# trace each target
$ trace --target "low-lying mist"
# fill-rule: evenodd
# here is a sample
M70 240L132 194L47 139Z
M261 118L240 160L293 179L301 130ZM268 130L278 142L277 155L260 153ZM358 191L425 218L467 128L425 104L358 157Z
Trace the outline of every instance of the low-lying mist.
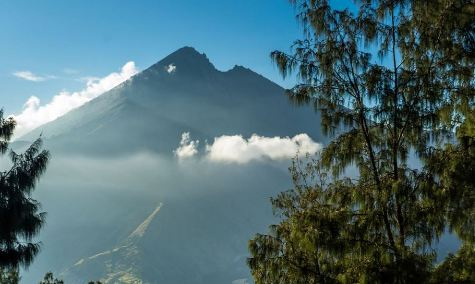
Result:
M22 273L25 283L36 283L46 271L60 273L80 260L112 248L126 238L161 202L162 208L149 227L146 235L148 258L155 266L164 281L174 281L180 279L186 283L195 277L208 278L215 283L229 283L234 279L248 278L249 273L245 263L247 255L247 242L256 232L265 232L273 220L269 198L290 188L290 178L287 171L290 161L270 162L262 161L245 164L224 164L198 158L180 160L171 155L165 156L144 152L113 158L60 155L52 154L51 162L34 195L43 204L43 210L47 212L47 225L41 232L38 239L42 242L42 251L27 272ZM169 267L188 268L188 278ZM91 279L85 274L85 281Z
M37 239L42 242L42 250L29 269L22 274L22 283L35 283L48 271L52 271L72 284L95 280L103 276L103 271L94 271L73 265L79 261L120 246L135 229L162 203L161 209L152 221L138 247L142 250L140 267L143 279L165 283L229 283L237 279L251 279L246 264L248 254L247 243L255 234L268 232L268 226L278 220L273 216L269 198L291 188L291 180L287 169L291 159L272 160L261 159L244 163L232 163L212 160L203 154L184 159L172 154L162 155L151 152L140 152L119 156L67 155L53 152L51 162L45 175L40 181L33 195L43 204L43 210L47 212L47 223ZM459 243L455 235L445 234L436 246L440 259L457 249ZM344 176L356 176L356 169L351 166ZM61 274L72 267L76 270L73 279L69 273Z

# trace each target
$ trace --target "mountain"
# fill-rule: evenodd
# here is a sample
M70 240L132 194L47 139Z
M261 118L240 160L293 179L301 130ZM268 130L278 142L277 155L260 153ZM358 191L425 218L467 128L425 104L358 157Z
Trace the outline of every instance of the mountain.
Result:
M113 283L185 283L245 283L251 278L246 262L248 255L247 242L255 233L267 231L267 226L274 222L269 198L292 187L288 172L289 160L265 160L246 163L215 163L200 157L182 162L172 152L178 147L182 133L190 132L192 139L200 139L201 152L205 141L211 142L222 135L242 135L246 138L255 133L267 137L283 137L306 133L315 141L325 143L326 139L320 132L320 115L311 107L295 107L290 104L283 88L249 69L237 65L229 71L218 71L206 56L189 47L183 47L118 86L78 108L22 137L26 141L32 141L42 133L46 146L53 156L45 177L41 180L34 197L42 202L44 210L48 212L47 225L41 232L42 250L32 266L22 274L24 283L36 283L47 270L62 274L66 283L82 283L99 279ZM164 204L143 223L143 218L159 203Z
M114 154L143 149L170 154L177 145L181 134L186 131L192 132L193 137L203 140L226 134L241 134L247 137L254 133L265 136L295 135L304 132L315 138L321 138L319 118L310 108L292 108L284 94L284 88L244 67L237 66L225 72L217 70L210 62L206 56L189 47L184 47L171 54L152 66L108 92L54 121L42 126L20 139L32 141L42 133L50 147L56 151L66 151L91 152L95 154Z

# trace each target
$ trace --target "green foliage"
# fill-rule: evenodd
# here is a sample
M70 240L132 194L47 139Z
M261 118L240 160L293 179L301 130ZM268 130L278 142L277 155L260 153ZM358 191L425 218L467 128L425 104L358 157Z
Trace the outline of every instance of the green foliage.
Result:
M46 273L43 280L38 283L40 284L64 284L64 281L59 279L55 278L52 272L47 272L49 273ZM91 281L87 283L90 284L103 284L99 281ZM4 283L2 282L0 281L0 283Z
M43 280L38 283L40 284L64 284L64 281L59 279L55 278L52 272L47 272L49 273L46 273Z
M11 138L13 134L13 131L16 125L15 121L11 118L5 119L3 116L3 110L0 110L0 154L5 154L8 148L8 143Z
M22 155L10 150L11 168L0 173L0 267L16 269L20 265L28 266L39 251L39 244L31 242L33 238L38 233L44 223L44 213L38 212L40 208L39 202L31 198L31 193L35 186L40 176L44 173L49 157L49 152L41 149L42 142L39 138ZM5 154L8 148L8 143L13 133L15 127L15 123L13 119L4 119L2 110L0 112L0 146L1 154Z
M0 283L5 284L18 284L20 280L20 275L19 277L18 269L14 268L5 269L0 267Z
M432 276L429 283L465 283L463 284L475 283L475 249L471 246L467 245L463 245L457 253L456 255L449 255L443 263L436 267Z
M292 55L277 50L270 55L284 76L296 72L303 82L288 91L289 99L298 105L312 103L322 114L322 127L329 136L344 127L345 132L337 136L322 152L318 160L294 161L291 170L294 188L272 200L275 211L283 219L279 224L271 226L269 235L256 235L250 242L251 257L247 260L257 283L424 283L447 277L445 281L471 279L469 271L474 260L475 218L475 83L473 78L475 67L475 5L472 1L453 0L419 1L413 0L357 1L357 12L333 9L326 0L292 0L304 29L305 39L294 42ZM457 234L464 243L457 256L449 256L443 264L434 267L436 254L432 247L447 228ZM410 168L407 162L411 152L423 162L423 168ZM360 172L356 179L343 178L342 174L353 164Z
M294 188L271 200L277 214L283 218L283 222L271 227L270 235L257 235L250 243L251 258L249 264L258 283L390 283L397 279L404 279L412 283L426 279L435 256L434 252L425 246L430 237L438 232L431 223L440 223L439 219L431 220L433 209L424 208L424 198L409 194L405 197L406 203L404 209L414 215L403 214L407 221L406 235L413 239L401 249L393 247L385 232L383 213L382 208L377 208L381 193L369 182L354 181L348 178L340 179L330 182L320 160L313 159L304 161L296 159L290 169L293 178ZM406 181L401 187L412 186L411 181Z

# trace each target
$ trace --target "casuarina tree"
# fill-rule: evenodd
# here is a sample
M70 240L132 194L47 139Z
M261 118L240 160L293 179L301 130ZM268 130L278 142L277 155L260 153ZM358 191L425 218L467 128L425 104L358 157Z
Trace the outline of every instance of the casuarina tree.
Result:
M475 280L473 266L475 255L474 245L475 187L474 174L475 94L474 69L475 5L472 1L358 0L345 9L336 9L326 0L291 0L304 31L304 38L295 42L291 53L276 51L270 54L284 76L296 73L302 82L287 92L292 103L313 104L321 113L321 125L326 134L335 136L333 141L323 149L318 158L294 162L291 168L294 188L271 200L281 221L278 225L271 226L269 234L257 234L250 242L249 266L256 283L380 283L453 282L468 283ZM456 234L463 243L460 251L441 264L436 264L434 245L447 230ZM357 177L344 177L349 166L358 168Z
M3 118L3 111L0 111L0 152L2 156L8 154L10 159L9 168L0 173L0 267L5 270L15 270L21 265L27 267L33 260L39 249L39 244L34 242L33 239L37 234L45 222L44 213L40 212L40 203L31 197L31 193L35 187L38 180L45 171L49 157L49 152L45 150L41 150L42 143L41 139L36 140L33 144L26 149L24 153L19 154L12 150L7 149L15 127L15 121L11 118Z

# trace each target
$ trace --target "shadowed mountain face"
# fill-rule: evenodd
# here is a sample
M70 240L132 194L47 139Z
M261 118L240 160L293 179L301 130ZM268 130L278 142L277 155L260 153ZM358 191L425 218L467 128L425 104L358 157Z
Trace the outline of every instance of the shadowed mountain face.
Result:
M109 283L204 283L245 283L250 277L246 262L248 241L255 233L267 231L267 226L274 221L268 198L290 188L290 178L287 172L289 161L261 161L242 164L220 164L199 157L190 161L179 162L172 152L178 147L182 132L190 132L192 138L211 142L218 136L240 134L247 138L254 133L263 136L292 136L305 132L316 142L326 142L320 131L320 117L311 107L293 107L285 96L282 88L248 69L237 66L226 72L216 70L206 56L187 46L177 51L103 95L26 135L21 139L31 141L43 133L47 148L52 152L52 162L34 195L48 212L47 225L41 233L42 251L28 271L23 274L24 283L36 283L46 271L63 272L66 283L81 283L100 279ZM142 223L159 202L163 206Z
M21 140L32 140L42 134L46 138L48 147L56 151L102 154L114 154L146 149L169 154L178 143L181 133L188 131L196 138L203 140L222 135L242 134L247 137L254 133L265 136L278 136L293 135L306 132L312 137L321 138L319 127L319 117L309 108L295 108L290 105L281 87L248 69L238 66L226 72L217 71L205 55L190 47L184 47L105 94L56 120L43 126L21 138Z
M92 256L81 259L63 273L60 277L69 279L69 283L73 282L84 283L84 275L86 272L91 279L101 279L105 283L141 283L143 271L148 267L143 256L147 249L143 247L143 239L151 222L153 221L160 209L160 205L126 238L120 242L117 246L109 250L100 252Z

